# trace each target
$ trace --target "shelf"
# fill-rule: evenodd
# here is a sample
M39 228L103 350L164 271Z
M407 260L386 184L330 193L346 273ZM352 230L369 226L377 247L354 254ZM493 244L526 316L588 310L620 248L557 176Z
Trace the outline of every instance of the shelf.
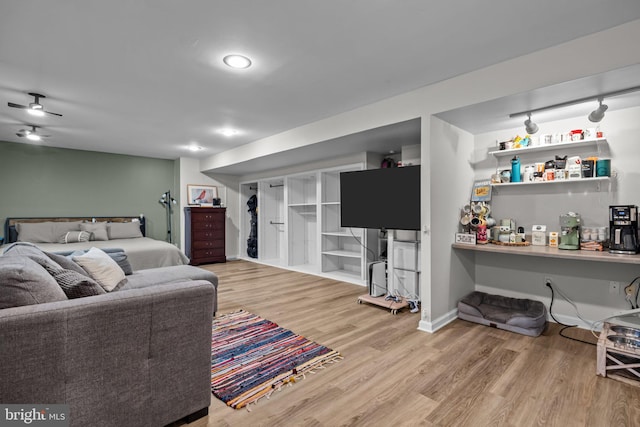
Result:
M294 203L287 205L290 207L316 207L316 203Z
M340 201L336 201L332 202L323 202L320 204L325 205L340 205Z
M363 237L356 234L352 234L347 232L339 232L335 231L337 232L322 232L322 235L327 236L345 237L361 239Z
M528 246L522 247L504 246L491 244L477 245L471 245L455 243L451 245L455 249L467 250L471 251L518 255L542 257L586 261L591 261L612 263L625 264L640 264L640 255L634 255L612 254L608 252L589 251L581 250L566 250L545 246Z
M610 181L611 177L595 177L591 178L567 179L554 180L550 181L542 181L520 182L498 183L490 184L494 187L523 186L521 185L545 185L577 183L599 182L603 182Z
M578 148L595 147L599 145L606 145L607 141L606 138L598 138L600 139L584 140L540 145L522 148L489 151L489 154L498 157L510 156L518 154L539 152L548 151L555 151L564 148Z
M323 251L322 254L325 255L335 256L339 257L356 258L361 258L361 253L359 252L348 251L342 250L335 250L331 251Z

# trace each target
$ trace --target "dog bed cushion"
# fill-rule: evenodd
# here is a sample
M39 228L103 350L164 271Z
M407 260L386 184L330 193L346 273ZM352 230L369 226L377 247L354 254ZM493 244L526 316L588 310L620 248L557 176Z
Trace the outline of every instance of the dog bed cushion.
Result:
M543 303L534 300L513 298L475 291L458 301L458 317L465 320L530 336L538 336L543 332L546 326L546 308Z

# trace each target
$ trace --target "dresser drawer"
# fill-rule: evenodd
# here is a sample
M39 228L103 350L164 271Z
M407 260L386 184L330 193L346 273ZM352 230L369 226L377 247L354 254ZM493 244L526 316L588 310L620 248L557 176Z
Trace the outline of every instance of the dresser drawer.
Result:
M225 244L224 240L217 239L219 240L194 240L192 243L192 247L195 252L200 249L205 249L220 248L224 249Z
M217 239L224 239L225 237L224 230L217 230L203 231L199 230L197 231L193 230L191 237L193 241L205 241Z

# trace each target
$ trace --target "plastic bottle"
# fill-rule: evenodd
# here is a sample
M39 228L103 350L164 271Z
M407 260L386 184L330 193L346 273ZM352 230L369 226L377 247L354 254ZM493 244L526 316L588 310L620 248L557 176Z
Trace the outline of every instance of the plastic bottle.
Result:
M511 161L512 168L511 175L511 182L521 182L521 164L520 160L518 156L514 156L514 157Z

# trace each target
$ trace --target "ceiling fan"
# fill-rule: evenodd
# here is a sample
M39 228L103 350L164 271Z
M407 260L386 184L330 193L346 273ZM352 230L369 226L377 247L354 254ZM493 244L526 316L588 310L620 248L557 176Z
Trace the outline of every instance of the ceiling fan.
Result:
M44 110L43 106L39 102L40 98L46 98L46 96L35 92L28 93L35 98L34 101L27 106L22 105L13 103L8 101L8 106L14 108L25 109L31 114L37 116L44 116L45 113L58 116L63 116L60 114Z
M22 129L20 130L15 134L19 137L25 137L30 140L33 141L41 141L43 137L44 138L51 136L49 135L42 135L38 134L36 129L40 126L30 125L31 126L31 130L27 129Z

